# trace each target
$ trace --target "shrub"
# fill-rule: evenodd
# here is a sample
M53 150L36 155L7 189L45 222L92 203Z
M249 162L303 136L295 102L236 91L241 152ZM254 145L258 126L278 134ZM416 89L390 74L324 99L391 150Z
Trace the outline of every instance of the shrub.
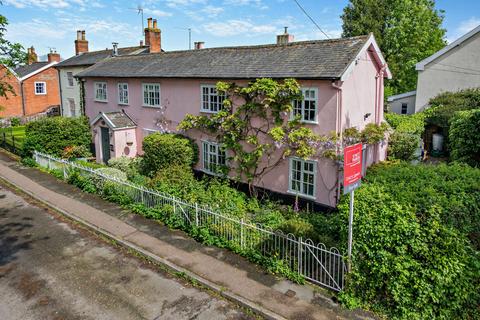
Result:
M480 167L480 136L477 131L480 127L480 109L473 109L475 110L461 111L456 113L453 117L450 122L449 138L450 154L452 160L466 163L472 166Z
M412 115L400 115L392 113L387 113L385 117L387 121L395 131L390 135L388 148L387 152L389 161L395 159L409 161L414 160L416 156L415 152L420 145L421 140L421 136L424 130L425 122L425 114L421 113L417 113Z
M24 146L23 147L23 156L30 156L35 150L56 156L61 156L66 147L75 146L83 146L88 149L92 139L88 122L87 117L75 118L53 117L48 117L31 122L26 125Z
M108 161L108 166L118 169L126 173L126 174L129 179L133 179L134 178L138 180L138 176L140 175L139 170L140 172L140 162L142 161L140 157L132 158L124 156L116 158L113 158Z
M127 179L127 174L120 170L115 168L103 167L104 168L99 168L94 171L96 172L107 177L116 179L122 181L126 181ZM98 190L102 190L105 185L107 181L101 177L96 175L92 175L91 181Z
M204 189L202 183L196 180L191 169L183 165L173 164L173 165L160 169L152 179L149 185L152 188L175 197L191 202L198 202L203 196Z
M92 155L88 148L84 145L79 145L81 146L69 146L64 149L62 154L62 158L72 160L70 159L85 158L89 157Z
M21 123L20 119L15 117L16 118L11 118L10 120L10 124L12 127L16 127L21 125Z
M167 134L155 133L146 137L143 142L143 148L144 154L142 164L142 170L145 175L154 176L157 171L172 165L181 165L191 167L198 161L198 147L194 142L187 138L176 134Z
M355 203L353 272L341 297L343 302L350 307L362 306L384 313L392 318L407 319L472 319L478 317L480 274L479 240L480 226L480 170L459 164L434 166L384 163L370 168L363 185L356 193ZM339 205L342 244L346 243L348 211L348 197L344 197Z

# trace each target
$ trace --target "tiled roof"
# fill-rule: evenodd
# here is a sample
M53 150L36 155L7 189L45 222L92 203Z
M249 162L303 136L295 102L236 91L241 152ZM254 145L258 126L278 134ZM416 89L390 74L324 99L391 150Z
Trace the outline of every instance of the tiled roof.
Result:
M31 73L36 71L41 68L49 64L50 63L46 61L44 62L35 62L29 65L21 66L14 69L15 73L21 78Z
M300 78L339 79L347 67L354 59L368 40L370 36L360 36L358 37L327 40L294 42L286 45L267 45L236 47L228 47L181 51L176 51L128 56L110 57L79 73L77 77L135 77L198 78L252 79L262 77L282 78L291 77Z
M114 130L119 129L129 128L133 128L137 126L136 125L135 123L125 112L121 111L115 111L111 112L100 112L97 116L91 123L92 125L97 122L101 118L106 121L109 126L110 127Z
M112 56L112 49L107 49L105 50L88 52L77 55L69 58L57 64L56 67L86 66L92 65L104 59ZM138 46L134 47L130 47L120 48L118 50L119 55L125 55L143 53L148 53L148 47L142 46Z

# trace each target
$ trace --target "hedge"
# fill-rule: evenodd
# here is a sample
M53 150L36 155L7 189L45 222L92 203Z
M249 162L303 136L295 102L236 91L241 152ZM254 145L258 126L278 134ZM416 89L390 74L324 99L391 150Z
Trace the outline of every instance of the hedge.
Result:
M26 124L25 135L25 139L23 149L23 156L31 156L34 150L46 153L51 155L61 157L66 147L83 146L89 150L92 138L87 117L74 118L58 117L46 117Z
M167 134L155 133L147 136L143 141L143 148L144 154L142 164L142 172L148 176L154 176L156 172L163 168L173 165L183 165L189 167L193 167L198 160L198 146L194 142L187 138L176 134Z
M347 282L347 288L341 294L341 301L349 307L361 307L373 310L395 319L474 319L480 316L478 307L480 302L480 241L480 170L459 164L435 166L385 163L371 167L362 186L355 193L354 243L353 270ZM346 243L348 211L348 197L344 197L339 205L342 243Z
M450 144L450 154L451 160L463 162L473 166L480 167L480 137L479 133L480 123L480 109L476 109L472 110L456 112L450 122L449 138Z

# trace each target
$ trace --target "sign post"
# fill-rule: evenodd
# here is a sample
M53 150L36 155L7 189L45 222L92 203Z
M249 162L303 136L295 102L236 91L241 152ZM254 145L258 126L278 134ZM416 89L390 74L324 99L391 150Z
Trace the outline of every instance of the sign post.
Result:
M354 145L346 147L344 150L344 194L350 193L349 217L348 238L348 272L352 271L351 270L351 257L352 253L353 233L353 224L354 202L354 190L360 186L362 169L362 145L363 144L359 143Z

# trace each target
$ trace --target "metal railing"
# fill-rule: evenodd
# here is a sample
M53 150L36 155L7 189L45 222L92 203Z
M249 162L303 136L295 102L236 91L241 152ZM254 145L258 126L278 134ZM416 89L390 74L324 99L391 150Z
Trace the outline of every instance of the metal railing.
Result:
M57 158L38 152L34 152L34 160L43 168L62 170L65 180L75 170L84 177L88 177L96 181L101 181L100 186L114 187L117 193L127 197L135 203L141 203L146 207L166 211L187 226L207 229L210 233L243 250L252 250L268 258L273 258L281 262L291 270L297 272L309 281L336 291L342 290L345 283L346 265L343 255L335 248L328 249L322 244L316 244L310 239L305 240L292 234L286 234L280 231L275 231L268 227L257 224L249 223L243 220L227 216L200 205L185 202L172 196L103 174L91 168L80 165L80 164Z

